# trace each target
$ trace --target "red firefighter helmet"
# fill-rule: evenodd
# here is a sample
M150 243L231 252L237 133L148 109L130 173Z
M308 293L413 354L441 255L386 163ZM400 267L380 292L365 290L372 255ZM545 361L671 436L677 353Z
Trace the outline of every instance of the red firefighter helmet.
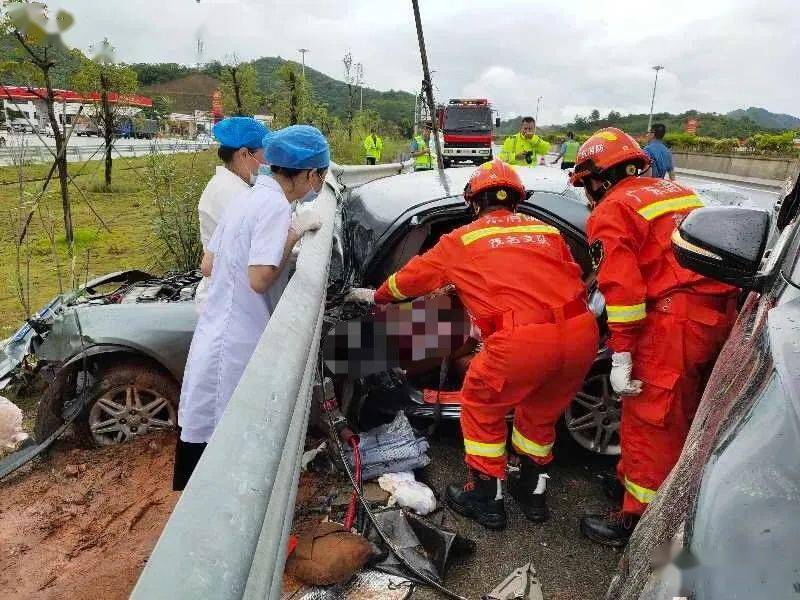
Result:
M496 158L494 160L482 164L474 171L467 184L464 191L464 198L469 203L474 203L481 195L481 200L490 204L507 204L513 206L524 200L526 189L517 171L510 165Z
M649 155L643 151L634 138L618 128L608 127L595 132L581 147L578 152L574 169L570 177L570 183L575 187L584 187L584 178L591 175L599 176L603 173L619 165L628 164L633 164L641 170L647 169L651 161ZM627 175L635 175L634 170Z

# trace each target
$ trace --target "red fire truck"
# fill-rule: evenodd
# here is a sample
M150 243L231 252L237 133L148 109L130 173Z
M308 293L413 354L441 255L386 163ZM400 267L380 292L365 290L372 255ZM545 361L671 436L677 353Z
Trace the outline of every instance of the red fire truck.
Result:
M467 162L477 165L492 160L492 142L493 126L499 127L499 117L493 122L491 105L487 99L451 99L446 106L439 106L437 111L438 123L443 138L442 150L444 166L448 167L457 162Z

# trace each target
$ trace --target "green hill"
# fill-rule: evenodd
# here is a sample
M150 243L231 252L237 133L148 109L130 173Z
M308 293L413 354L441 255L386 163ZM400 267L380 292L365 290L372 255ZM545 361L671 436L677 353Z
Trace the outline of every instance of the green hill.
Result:
M663 123L667 128L667 132L684 132L687 120L696 119L699 124L696 135L720 138L746 138L760 132L774 132L774 128L759 124L746 115L740 118L714 113L701 113L694 110L675 115L668 113L657 113L653 115L653 123ZM562 133L571 130L578 135L587 135L601 128L610 126L617 127L635 136L646 134L649 114L623 115L617 113L612 113L595 121L583 116L576 116L573 122L561 125L541 127L542 132ZM509 134L518 131L521 119L519 117L501 123L500 134Z
M196 69L175 63L141 64L131 65L137 72L144 93L155 92L174 97L176 107L180 105L180 110L186 111L194 109L209 110L208 96L195 90L198 78L189 76L198 73ZM410 123L413 117L414 95L403 91L380 91L364 87L364 108L377 111L382 119L400 124L406 122ZM346 116L348 96L347 84L306 65L306 77L312 87L315 101L327 105L330 113L341 118ZM291 63L300 71L300 64L277 57L264 57L251 62L256 70L259 90L269 99L278 87L278 71L285 63ZM211 77L219 77L222 66L218 63L209 63L201 68L202 74ZM358 108L360 96L358 89L354 90L354 109ZM184 83L192 89L182 89Z
M730 112L725 116L735 119L740 119L747 118L762 127L770 129L800 129L800 118L787 114L773 113L763 108L751 107L745 110L741 109Z

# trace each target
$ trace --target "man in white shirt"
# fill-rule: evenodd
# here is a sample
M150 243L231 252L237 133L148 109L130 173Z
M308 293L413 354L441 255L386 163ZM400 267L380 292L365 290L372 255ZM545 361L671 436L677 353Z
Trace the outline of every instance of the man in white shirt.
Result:
M259 167L263 162L263 141L270 132L268 128L260 122L248 117L230 117L218 122L212 129L215 139L219 142L218 155L224 164L217 167L215 174L208 183L201 196L198 208L201 241L204 251L208 250L210 241L226 207L242 192L252 186L256 179ZM208 296L209 280L205 276L198 285L195 295L195 301L198 314L201 312Z

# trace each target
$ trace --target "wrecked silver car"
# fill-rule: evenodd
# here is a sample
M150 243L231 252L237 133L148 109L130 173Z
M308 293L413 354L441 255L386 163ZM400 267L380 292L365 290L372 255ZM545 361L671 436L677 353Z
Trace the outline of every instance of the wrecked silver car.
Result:
M94 445L115 444L150 431L176 428L179 387L196 321L193 296L201 274L193 273L157 277L135 269L111 274L92 280L76 292L57 297L41 310L11 337L0 354L0 387L13 383L24 385L40 375L48 385L39 405L35 428L35 440L44 440L57 429L86 396L75 423L75 431L82 441Z

